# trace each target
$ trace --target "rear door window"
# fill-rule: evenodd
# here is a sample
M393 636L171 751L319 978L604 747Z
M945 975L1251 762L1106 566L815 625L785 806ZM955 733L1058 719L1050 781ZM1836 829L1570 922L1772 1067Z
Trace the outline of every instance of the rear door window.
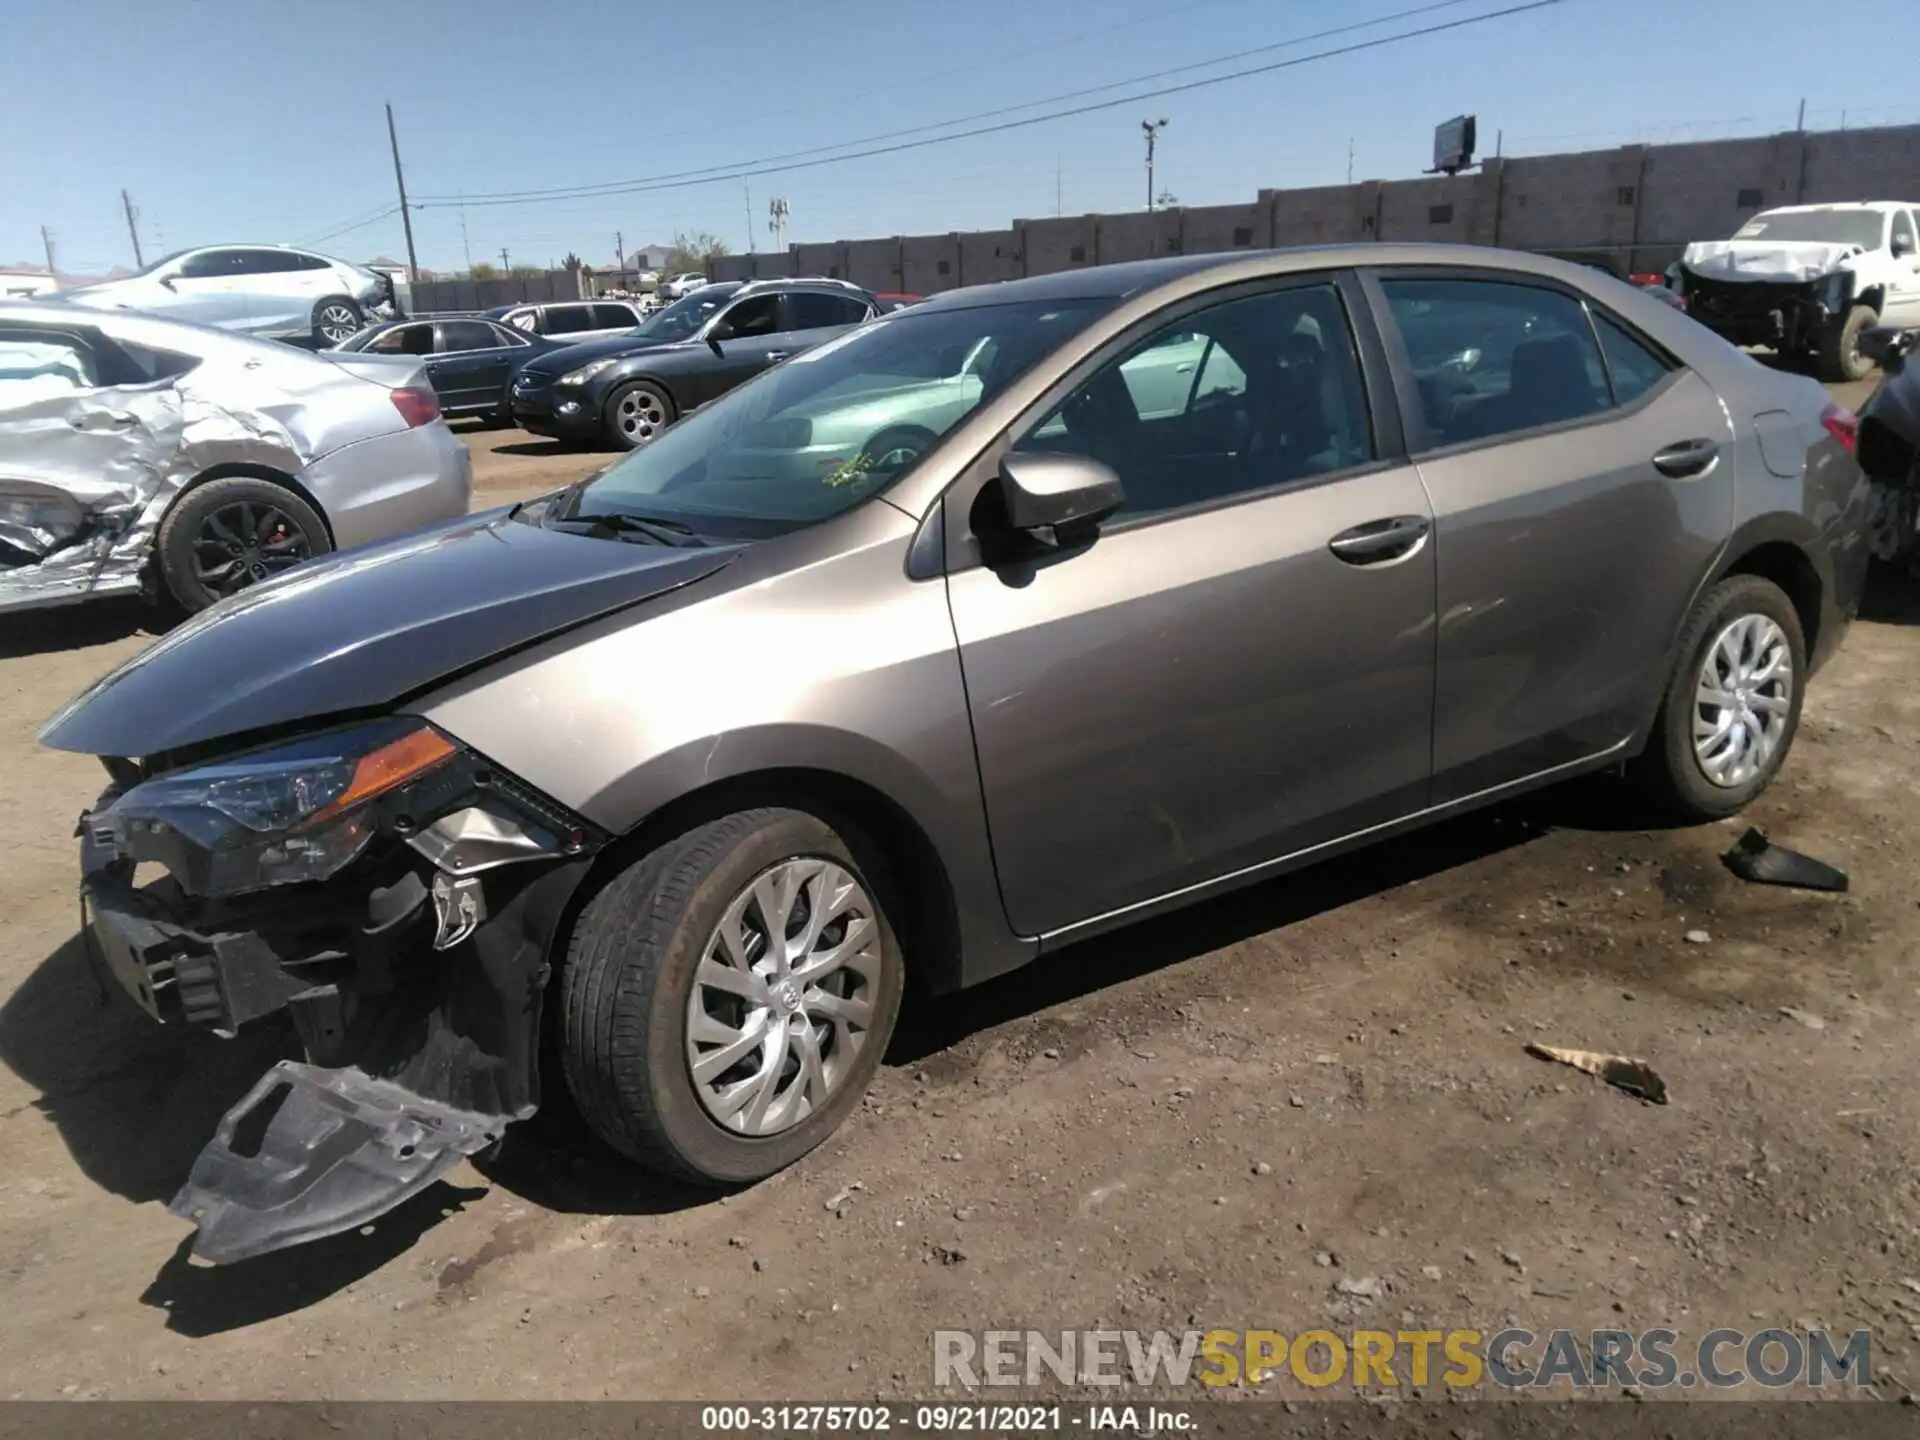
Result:
M561 335L577 333L596 328L592 307L584 304L566 305L549 306L544 313L544 333L551 335Z
M451 353L500 348L503 342L493 327L481 321L441 321L439 350L443 353Z
M13 406L98 387L103 383L98 360L92 349L73 336L51 331L21 329L0 330L0 412Z
M592 307L594 318L594 328L605 329L631 328L639 323L635 315L627 306L610 303L601 303Z
M1501 280L1384 277L1382 283L1390 314L1404 344L1417 388L1424 449L1474 442L1591 416L1607 410L1612 402L1606 369L1583 303L1564 291Z
M1596 313L1593 318L1610 379L1615 405L1628 405L1657 386L1674 368L1666 359L1616 321L1605 315Z
M867 318L868 308L865 302L853 296L835 295L813 292L796 292L788 295L789 319L785 329L803 330L855 325Z

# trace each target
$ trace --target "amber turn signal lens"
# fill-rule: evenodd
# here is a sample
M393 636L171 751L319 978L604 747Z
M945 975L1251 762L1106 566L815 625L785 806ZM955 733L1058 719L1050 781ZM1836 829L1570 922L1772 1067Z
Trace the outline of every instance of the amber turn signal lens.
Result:
M408 781L452 757L458 747L433 728L424 726L359 758L347 790L306 820L305 826L320 824Z

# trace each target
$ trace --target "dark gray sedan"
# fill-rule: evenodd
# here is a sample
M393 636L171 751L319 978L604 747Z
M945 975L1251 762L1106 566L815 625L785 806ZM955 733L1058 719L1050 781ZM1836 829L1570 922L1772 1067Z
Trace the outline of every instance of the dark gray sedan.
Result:
M643 1163L708 1184L748 1183L796 1160L848 1119L881 1059L909 978L936 994L1006 972L1062 945L1561 778L1624 767L1681 820L1732 815L1770 785L1790 751L1808 679L1841 643L1865 570L1869 489L1854 458L1855 423L1810 380L1769 371L1659 301L1589 269L1509 252L1381 244L1112 266L940 295L795 356L574 488L310 567L222 606L99 683L46 726L47 744L105 756L114 781L81 827L89 926L104 964L160 1021L227 1029L284 1009L306 1043L229 1115L174 1205L218 1261L357 1225L488 1144L561 1086L608 1145ZM899 444L900 396L965 373L966 404L914 406L919 442ZM838 417L871 412L882 434L864 441ZM170 878L136 890L134 867L151 861Z

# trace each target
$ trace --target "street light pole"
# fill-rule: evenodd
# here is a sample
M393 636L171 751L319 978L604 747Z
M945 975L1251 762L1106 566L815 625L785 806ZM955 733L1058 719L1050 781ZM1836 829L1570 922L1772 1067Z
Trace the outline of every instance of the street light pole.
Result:
M1149 212L1153 211L1155 202L1154 173L1154 159L1158 132L1168 124L1167 118L1163 117L1156 121L1142 120L1142 127L1146 146L1147 208Z

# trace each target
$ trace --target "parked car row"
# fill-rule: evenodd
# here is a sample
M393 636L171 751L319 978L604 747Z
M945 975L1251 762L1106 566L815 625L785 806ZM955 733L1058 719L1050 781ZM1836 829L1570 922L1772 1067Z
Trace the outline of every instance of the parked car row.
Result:
M535 353L518 372L515 416L592 432L640 394L659 407L619 435L645 444L565 490L326 559L214 607L94 686L46 725L44 743L104 758L112 780L79 830L89 930L110 974L158 1021L226 1030L284 1013L305 1044L229 1112L174 1203L205 1259L230 1261L366 1223L564 1092L615 1152L700 1184L741 1185L793 1163L854 1114L887 1046L910 974L936 996L1005 972L1066 944L1565 777L1624 768L1677 816L1730 816L1767 789L1791 751L1808 682L1842 642L1866 568L1869 504L1854 419L1810 379L1766 368L1643 290L1573 265L1508 252L1379 243L1112 265L942 294L887 314L851 287L797 280L700 287L660 313L647 336ZM422 363L361 353L339 367Z

